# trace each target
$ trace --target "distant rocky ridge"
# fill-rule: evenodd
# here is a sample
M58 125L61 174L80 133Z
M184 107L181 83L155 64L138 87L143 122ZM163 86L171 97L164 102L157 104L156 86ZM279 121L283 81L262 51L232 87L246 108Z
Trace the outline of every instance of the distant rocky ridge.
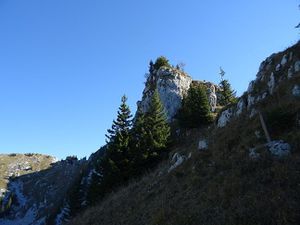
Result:
M22 225L45 224L61 224L69 209L69 204L67 200L71 190L80 181L84 168L87 163L85 159L79 160L75 157L67 157L66 160L57 161L54 157L37 154L12 154L8 155L0 155L2 174L7 174L2 178L3 192L0 203L0 225L13 225L18 224Z
M52 164L58 160L54 157L47 155L29 153L25 154L17 154L11 153L13 154L0 154L0 197L3 197L5 195L7 188L7 184L9 181L9 179L21 176L26 174L40 171L49 168Z

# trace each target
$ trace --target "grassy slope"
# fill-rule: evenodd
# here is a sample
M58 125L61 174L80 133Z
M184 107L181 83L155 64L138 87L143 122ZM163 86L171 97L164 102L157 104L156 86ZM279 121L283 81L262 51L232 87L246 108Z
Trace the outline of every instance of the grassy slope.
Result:
M53 157L47 155L35 154L0 154L0 188L6 188L8 180L8 169L11 165L24 164L27 160L28 164L32 167L32 169L27 171L23 170L18 171L20 175L22 175L35 172L49 168L54 159Z
M260 151L261 156L257 161L249 158L249 148L265 143L264 137L257 138L254 131L262 131L258 117L249 118L248 114L244 113L224 128L220 129L212 128L208 131L190 131L187 136L176 147L172 148L170 156L176 152L188 155L192 151L192 157L170 173L166 173L169 166L169 161L163 162L152 172L109 195L106 199L74 219L70 224L101 224L106 225L111 224L134 225L196 225L203 224L207 225L222 224L256 225L271 224L298 224L300 217L300 137L299 121L300 105L299 99L291 97L291 89L295 83L300 84L300 74L298 73L293 79L283 81L273 95L256 106L265 115L272 139L282 139L290 143L292 147L292 152L290 156L280 159L273 157L264 149ZM199 138L209 132L209 150L200 153L196 148ZM274 116L279 108L284 110L285 114L275 118L279 123L274 122ZM281 58L284 52L276 55L274 67ZM299 44L291 49L300 54ZM266 83L262 83L258 88L266 89ZM290 125L284 126L286 120Z

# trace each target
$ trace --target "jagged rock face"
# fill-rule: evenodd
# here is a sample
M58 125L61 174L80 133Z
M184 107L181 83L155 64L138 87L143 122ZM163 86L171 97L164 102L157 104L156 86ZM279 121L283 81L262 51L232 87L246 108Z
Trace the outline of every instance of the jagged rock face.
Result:
M258 110L257 105L261 104L267 97L272 96L278 94L279 86L285 81L293 82L292 78L293 79L297 79L300 75L300 57L299 53L300 45L300 41L298 43L285 51L275 54L273 54L264 60L261 64L255 80L250 82L247 90L240 99L237 104L233 105L230 109L225 110L221 112L217 123L218 127L223 127L231 121L231 119L235 118L239 116L244 112L251 118L257 115ZM294 84L292 88L287 91L291 97L300 97L300 89L298 84Z
M164 106L168 121L171 121L176 114L178 110L181 106L181 104L183 97L187 92L192 82L192 78L185 73L177 69L173 68L162 67L158 70L150 74L146 82L145 88L143 92L143 96L142 101L138 102L138 107L143 113L147 112L149 105L150 100L155 89L157 88L161 101Z
M143 113L147 112L151 98L155 89L157 89L161 100L166 112L167 119L170 123L180 108L182 104L182 99L187 93L192 83L196 85L200 84L205 86L207 89L207 95L212 113L216 110L217 102L218 97L216 93L220 88L216 85L210 82L200 81L195 81L187 74L179 69L166 67L162 67L159 69L154 71L148 76L143 93L142 101L137 102L138 109Z

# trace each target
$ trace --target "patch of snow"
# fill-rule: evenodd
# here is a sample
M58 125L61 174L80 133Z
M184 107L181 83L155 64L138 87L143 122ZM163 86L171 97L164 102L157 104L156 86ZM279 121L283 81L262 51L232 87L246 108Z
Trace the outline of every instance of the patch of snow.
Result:
M28 209L24 216L20 217L18 217L12 220L8 219L0 219L0 224L3 225L43 225L45 224L45 220L43 219L36 221L35 222L37 213L36 211L36 207L35 206Z
M277 64L277 67L276 65L275 71L277 71L278 72L281 68L281 64Z
M71 212L69 204L66 201L63 206L60 211L60 212L56 217L55 221L56 225L62 225L66 220L66 216L67 218L70 214L70 210Z

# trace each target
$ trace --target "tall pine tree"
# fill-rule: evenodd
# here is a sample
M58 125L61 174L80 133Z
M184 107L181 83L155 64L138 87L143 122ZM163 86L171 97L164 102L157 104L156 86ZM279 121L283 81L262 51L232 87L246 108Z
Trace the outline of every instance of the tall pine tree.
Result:
M115 176L122 175L126 180L127 176L127 172L129 167L129 162L130 134L130 130L132 126L132 122L131 118L132 116L129 107L126 103L127 97L124 95L121 100L121 104L118 111L117 119L113 121L112 128L108 130L108 135L106 135L107 139L107 156L110 169L108 168L111 172L116 172Z
M220 98L219 100L219 104L223 106L225 106L232 103L235 103L237 99L235 96L236 94L234 90L232 90L231 86L228 80L222 80L219 85L221 89L221 91L219 93Z
M147 153L149 157L154 158L160 155L162 151L166 148L170 134L170 128L167 122L165 111L159 96L157 89L156 89L153 94L150 102L148 110L145 115L144 121L145 125L145 131L146 139L145 141Z
M225 79L225 81L223 78L225 74L225 72L220 66L220 73L219 73L221 77L221 81L219 85L221 90L219 91L218 96L219 96L218 103L219 104L222 106L225 106L232 103L235 103L237 100L236 96L236 92L233 90L232 89L230 84L228 80Z
M127 99L125 95L121 98L121 104L117 113L117 119L113 121L111 129L108 129L107 139L107 143L105 149L105 153L103 157L99 159L95 167L96 171L93 176L93 182L90 189L89 198L90 202L93 202L97 198L102 196L109 191L114 187L127 181L129 177L130 166L130 131L132 127L131 113L129 108L126 103Z

